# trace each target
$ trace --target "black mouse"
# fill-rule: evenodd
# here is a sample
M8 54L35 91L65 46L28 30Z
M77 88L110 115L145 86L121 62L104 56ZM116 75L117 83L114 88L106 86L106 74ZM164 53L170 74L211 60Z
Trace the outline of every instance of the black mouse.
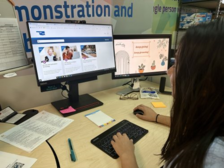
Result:
M134 115L138 114L143 115L145 113L141 110L137 109L138 110L133 111Z
M38 113L38 110L33 109L27 110L22 113L24 114L31 115L29 114L34 115Z

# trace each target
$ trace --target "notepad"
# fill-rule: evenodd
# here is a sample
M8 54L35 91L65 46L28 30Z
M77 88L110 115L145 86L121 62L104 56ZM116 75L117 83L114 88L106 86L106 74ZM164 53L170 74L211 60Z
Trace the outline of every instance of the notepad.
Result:
M104 113L100 110L97 110L97 111L90 113L86 115L85 116L90 120L97 125L97 126L102 127L109 124L110 123L114 122L116 120L112 118L111 117Z
M165 108L167 106L162 102L151 102L154 107L157 108Z

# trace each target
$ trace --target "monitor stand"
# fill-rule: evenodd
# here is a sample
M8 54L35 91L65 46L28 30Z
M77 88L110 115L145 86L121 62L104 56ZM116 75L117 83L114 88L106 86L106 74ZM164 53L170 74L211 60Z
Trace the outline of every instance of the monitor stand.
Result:
M122 90L116 93L119 95L125 95L129 94L133 92L139 92L140 90L140 83L138 78L132 78L130 82L127 82L130 83L131 82L130 86L129 87ZM123 85L126 85L128 83L125 84Z
M97 107L103 105L103 103L95 98L88 94L80 95L79 97L78 88L78 82L76 81L70 81L69 84L69 90L68 94L69 98L67 99L56 101L51 103L64 117L79 113L89 109ZM76 111L69 113L64 114L59 111L62 110L66 109L71 106L73 109L77 110Z

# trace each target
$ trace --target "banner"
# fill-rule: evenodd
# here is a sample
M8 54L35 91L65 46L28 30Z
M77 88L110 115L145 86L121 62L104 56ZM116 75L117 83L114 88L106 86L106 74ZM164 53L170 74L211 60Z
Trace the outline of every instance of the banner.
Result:
M15 11L23 37L25 49L27 53L28 58L32 57L30 51L31 53L30 43L27 31L26 21L36 21L59 22L65 22L65 20L84 20L88 23L113 24L114 34L142 34L161 33L172 34L176 27L176 21L178 9L178 0L14 0L15 4Z

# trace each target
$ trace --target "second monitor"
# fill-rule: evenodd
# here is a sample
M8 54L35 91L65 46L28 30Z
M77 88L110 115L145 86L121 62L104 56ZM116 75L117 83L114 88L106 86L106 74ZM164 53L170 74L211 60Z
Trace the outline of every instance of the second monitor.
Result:
M134 78L132 80L133 84L133 88L127 88L123 93L121 90L121 94L138 90L138 86L134 86L139 82L136 83L138 77L145 76L162 75L166 74L169 65L171 45L171 34L141 34L139 35L114 35L114 46L116 63L116 67L117 71L112 75L113 79L130 78Z

